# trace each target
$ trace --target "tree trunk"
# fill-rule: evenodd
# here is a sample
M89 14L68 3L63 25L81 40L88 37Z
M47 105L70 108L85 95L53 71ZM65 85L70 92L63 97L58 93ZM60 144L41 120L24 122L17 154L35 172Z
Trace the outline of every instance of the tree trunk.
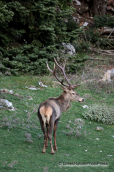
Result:
M91 0L91 14L94 18L94 16L98 16L98 15L102 16L106 14L107 0Z

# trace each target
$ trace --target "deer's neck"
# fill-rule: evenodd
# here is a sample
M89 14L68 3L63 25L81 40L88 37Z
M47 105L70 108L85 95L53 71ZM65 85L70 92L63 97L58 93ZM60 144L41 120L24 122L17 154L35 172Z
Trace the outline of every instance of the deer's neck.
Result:
M56 99L58 102L60 106L61 112L64 112L71 107L71 103L69 99L65 93L64 92L57 98Z

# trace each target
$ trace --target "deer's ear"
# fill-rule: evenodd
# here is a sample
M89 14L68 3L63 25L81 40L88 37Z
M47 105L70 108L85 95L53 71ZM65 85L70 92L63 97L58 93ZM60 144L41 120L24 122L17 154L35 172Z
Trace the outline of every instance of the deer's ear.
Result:
M62 90L66 92L69 90L65 87L61 86Z

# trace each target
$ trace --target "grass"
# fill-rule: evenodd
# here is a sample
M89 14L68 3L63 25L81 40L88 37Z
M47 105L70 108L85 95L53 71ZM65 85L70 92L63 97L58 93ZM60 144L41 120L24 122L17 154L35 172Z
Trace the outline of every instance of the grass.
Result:
M83 85L77 88L76 92L77 91L80 95L85 96L85 102L81 104L74 102L72 104L72 108L66 112L62 114L58 128L57 133L57 142L58 150L55 155L51 155L51 149L49 144L48 148L45 154L42 154L43 142L43 134L40 128L40 124L38 119L37 114L38 105L43 101L50 97L54 97L59 96L62 92L60 86L56 87L52 87L53 83L52 81L52 77L44 76L40 77L28 76L22 76L18 77L0 77L1 82L0 89L5 88L9 90L13 90L14 94L17 93L23 96L23 98L8 94L0 94L2 98L6 99L11 102L16 109L15 111L10 111L6 108L0 110L0 171L3 172L9 171L12 172L32 172L41 171L55 172L59 171L84 172L91 172L95 171L100 172L112 172L114 169L114 136L114 125L106 125L102 123L93 121L87 120L83 118L82 114L85 110L81 105L91 105L92 103L96 103L100 104L103 102L107 104L107 106L112 106L114 101L114 88L111 87L111 93L101 88L99 92L97 87L91 86L91 82L89 85ZM85 133L86 131L86 136L82 135L76 138L72 135L66 135L64 131L67 131L66 125L70 124L74 124L75 118L80 118L85 121L84 128ZM106 163L109 165L106 167L99 166L95 167L90 166L82 167L74 166L76 167L58 166L62 163L75 163L73 162L82 164L93 163ZM42 88L34 91L27 88L27 87L34 86L40 88L38 84L39 80L43 82L43 84L49 86L46 88ZM98 126L103 127L104 131L97 131L96 128ZM32 134L30 138L24 137L28 134ZM28 96L32 97L34 99L29 101ZM111 155L113 156L106 156Z

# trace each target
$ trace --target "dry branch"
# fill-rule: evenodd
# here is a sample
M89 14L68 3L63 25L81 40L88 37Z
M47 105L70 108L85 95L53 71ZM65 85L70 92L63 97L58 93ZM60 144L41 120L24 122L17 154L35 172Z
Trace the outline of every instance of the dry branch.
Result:
M87 60L101 60L99 61L111 60L113 61L114 59L112 58L95 58L91 57Z
M109 34L109 38L114 31L114 28L105 27L101 27L103 28L100 28L100 35L105 34Z
M23 98L23 96L18 95L20 94L15 94L7 92L0 92L2 94L8 94L16 96L20 98Z
M97 49L93 47L89 47L90 50L94 52L95 52L106 55L112 55L110 56L114 55L114 50L107 50Z

